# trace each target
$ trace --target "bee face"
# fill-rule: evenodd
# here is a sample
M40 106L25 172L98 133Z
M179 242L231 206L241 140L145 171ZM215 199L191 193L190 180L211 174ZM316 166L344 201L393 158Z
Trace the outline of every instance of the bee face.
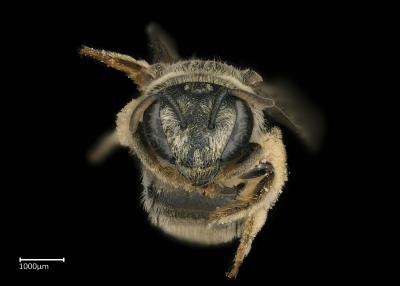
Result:
M175 165L180 174L185 177L196 186L203 186L209 184L218 173L222 165L237 155L239 151L247 145L253 128L253 116L250 108L244 101L231 95L229 89L221 85L198 82L191 82L176 85L160 90L158 96L159 100L155 102L144 112L143 119L140 129L141 138L152 148L157 155Z

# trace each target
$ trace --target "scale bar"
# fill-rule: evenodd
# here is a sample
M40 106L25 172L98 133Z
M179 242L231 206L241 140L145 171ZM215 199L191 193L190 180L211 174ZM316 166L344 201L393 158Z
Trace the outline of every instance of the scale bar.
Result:
M51 259L33 258L23 258L19 257L19 262L26 261L60 261L65 262L65 257L61 258Z

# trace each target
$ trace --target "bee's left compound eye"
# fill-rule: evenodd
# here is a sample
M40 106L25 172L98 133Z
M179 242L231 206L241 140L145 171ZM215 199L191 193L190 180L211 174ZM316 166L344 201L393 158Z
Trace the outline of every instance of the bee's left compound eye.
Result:
M250 108L246 103L239 99L235 99L235 109L236 115L235 124L233 129L230 135L229 141L227 143L221 156L221 161L228 161L236 158L242 149L247 147L250 138L252 133L253 127L253 119L252 112Z

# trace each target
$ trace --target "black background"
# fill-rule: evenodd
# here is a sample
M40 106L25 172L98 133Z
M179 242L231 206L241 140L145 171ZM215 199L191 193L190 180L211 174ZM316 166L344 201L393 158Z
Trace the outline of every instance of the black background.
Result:
M319 153L311 154L293 134L284 129L288 155L289 180L275 208L271 211L266 224L257 237L235 283L244 284L251 281L284 281L290 279L315 282L339 279L349 271L353 252L343 253L343 245L348 244L349 237L345 225L340 221L343 201L337 196L338 183L333 179L338 175L334 158L343 144L338 134L346 115L337 101L338 92L343 92L345 81L344 74L349 67L341 64L352 54L350 28L344 22L346 15L322 6L317 14L307 7L300 11L296 7L272 8L257 6L218 8L214 5L185 7L181 10L169 7L134 7L115 6L109 4L94 11L80 7L37 7L10 21L16 30L7 29L11 38L7 45L12 52L4 58L11 63L9 84L13 87L5 106L6 128L13 145L8 154L11 158L6 176L11 182L7 190L13 196L12 205L14 212L9 213L11 239L9 267L19 276L42 278L52 276L60 280L78 277L88 281L107 278L134 283L143 279L150 281L228 283L224 275L237 247L237 243L221 247L196 248L171 240L150 225L140 203L141 186L138 165L123 148L97 168L86 163L86 151L103 133L115 127L115 114L137 94L135 86L125 75L78 55L77 50L82 44L127 54L139 59L148 57L147 39L144 30L147 23L154 20L177 39L179 51L183 57L217 58L244 68L251 67L263 75L264 79L282 77L292 80L320 109L326 117L326 136ZM18 257L66 257L66 263L50 263L50 270L38 272L18 270Z

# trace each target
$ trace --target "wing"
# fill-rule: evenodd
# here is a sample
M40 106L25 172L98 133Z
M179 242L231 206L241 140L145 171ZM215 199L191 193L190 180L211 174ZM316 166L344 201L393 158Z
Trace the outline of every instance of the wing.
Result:
M177 52L176 45L172 37L167 34L160 26L155 23L150 23L147 27L146 31L149 39L153 57L153 63L157 63L161 62L166 63L173 63L179 60L179 56Z
M302 95L295 86L287 82L281 81L277 81L274 83L263 83L257 88L256 92L261 96L273 99L275 103L273 107L265 109L266 114L278 123L281 124L294 132L306 143L310 150L316 151L321 146L324 130L324 116L307 98Z

